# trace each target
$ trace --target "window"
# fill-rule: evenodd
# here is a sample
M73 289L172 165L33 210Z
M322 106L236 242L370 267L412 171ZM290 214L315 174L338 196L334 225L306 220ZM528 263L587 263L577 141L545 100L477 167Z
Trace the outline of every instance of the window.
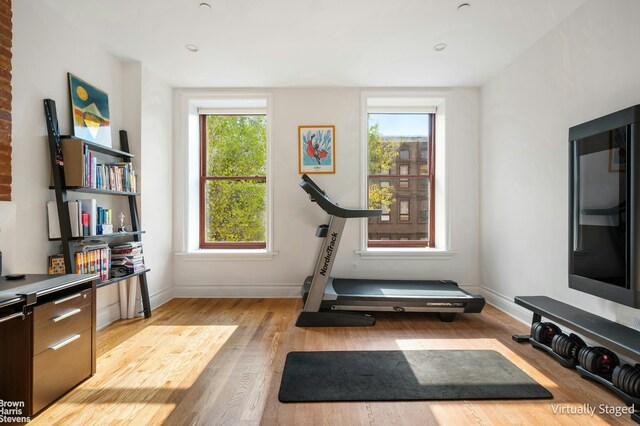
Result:
M401 200L400 203L399 216L399 220L402 222L408 222L410 219L410 201L408 200Z
M426 199L420 199L419 202L420 202L419 221L423 223L427 222L429 218L429 207L428 200Z
M383 204L381 207L382 213L380 217L380 221L383 222L389 222L390 220L390 209L388 204Z
M409 175L409 165L407 164L401 164L399 167L399 173L402 177L403 176ZM404 178L400 178L402 179L399 179L399 188L402 189L408 189L409 187L409 179Z
M435 208L431 203L433 199L431 195L435 186L435 139L435 109L413 106L414 102L408 102L406 107L401 105L403 98L390 103L387 98L389 107L367 104L366 122L367 126L367 192L369 208L383 209L382 220L367 222L367 247L435 247L435 241L429 238L433 233ZM382 236L397 236L395 240L382 239ZM389 171L399 173L392 176ZM390 210L394 210L394 214L390 215ZM413 204L414 213L410 212Z
M266 184L267 180L267 124L266 113L228 113L222 112L214 112L200 113L200 143L201 147L200 184L200 248L231 248L262 249L266 248L267 228L266 216L267 194Z

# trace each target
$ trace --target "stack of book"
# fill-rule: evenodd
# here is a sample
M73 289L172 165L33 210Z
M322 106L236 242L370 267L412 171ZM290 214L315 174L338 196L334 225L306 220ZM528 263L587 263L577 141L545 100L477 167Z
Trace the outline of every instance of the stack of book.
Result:
M85 146L85 173L83 181L85 187L115 191L136 192L137 188L137 182L136 175L131 162L126 162L104 163L98 164L96 158L90 150Z
M112 209L109 209L97 206L97 199L84 199L82 200L71 200L67 202L69 210L71 235L73 237L104 235L113 233L113 227L112 218L113 214ZM49 239L56 239L61 237L56 201L48 201L47 206L49 230Z
M133 192L137 192L137 182L136 175L131 162L120 162L98 163L98 158L94 152L80 139L74 138L62 138L62 148L64 159L65 182L68 187L83 187L115 191Z
M115 278L139 272L145 269L144 258L142 252L142 241L131 241L112 247L111 252L111 276Z
M106 243L98 243L100 244L82 245L74 255L76 268L76 273L83 274L95 273L99 274L102 282L104 282L108 280L110 276L110 267L111 251L109 247Z

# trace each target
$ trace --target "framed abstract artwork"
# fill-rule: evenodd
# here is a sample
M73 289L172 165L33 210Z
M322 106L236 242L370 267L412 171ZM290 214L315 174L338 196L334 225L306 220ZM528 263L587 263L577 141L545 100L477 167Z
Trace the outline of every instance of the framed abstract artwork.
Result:
M73 136L83 139L87 141L110 147L112 146L108 96L105 92L69 73L68 73L70 94Z
M318 173L335 173L335 126L329 125L322 125L318 126L298 126L298 132L299 174L305 173L309 174Z

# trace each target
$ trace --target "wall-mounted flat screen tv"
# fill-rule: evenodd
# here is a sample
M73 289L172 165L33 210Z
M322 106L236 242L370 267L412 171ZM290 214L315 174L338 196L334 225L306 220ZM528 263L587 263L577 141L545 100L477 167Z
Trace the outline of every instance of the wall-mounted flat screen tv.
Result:
M638 160L640 153L640 104L573 127L569 128L569 287L625 305L640 308L639 259L640 252L638 207L640 191L640 164Z

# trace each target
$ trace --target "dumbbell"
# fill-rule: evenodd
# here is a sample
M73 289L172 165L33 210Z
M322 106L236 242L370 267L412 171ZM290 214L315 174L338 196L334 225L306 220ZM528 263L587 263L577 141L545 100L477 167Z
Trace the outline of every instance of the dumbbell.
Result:
M633 366L626 364L621 366L619 365L614 368L612 376L612 381L613 385L632 397L640 398L640 363Z
M560 328L556 325L552 323L548 322L536 322L532 324L531 331L531 337L536 341L549 347L551 343L554 336L561 333Z
M578 360L578 350L586 346L586 343L578 336L572 333L568 336L562 332L553 336L551 343L551 347L555 353L566 359L571 359L576 363Z
M578 349L578 362L584 369L592 373L611 380L613 370L620 364L619 360L616 354L607 348L601 347L585 347Z

